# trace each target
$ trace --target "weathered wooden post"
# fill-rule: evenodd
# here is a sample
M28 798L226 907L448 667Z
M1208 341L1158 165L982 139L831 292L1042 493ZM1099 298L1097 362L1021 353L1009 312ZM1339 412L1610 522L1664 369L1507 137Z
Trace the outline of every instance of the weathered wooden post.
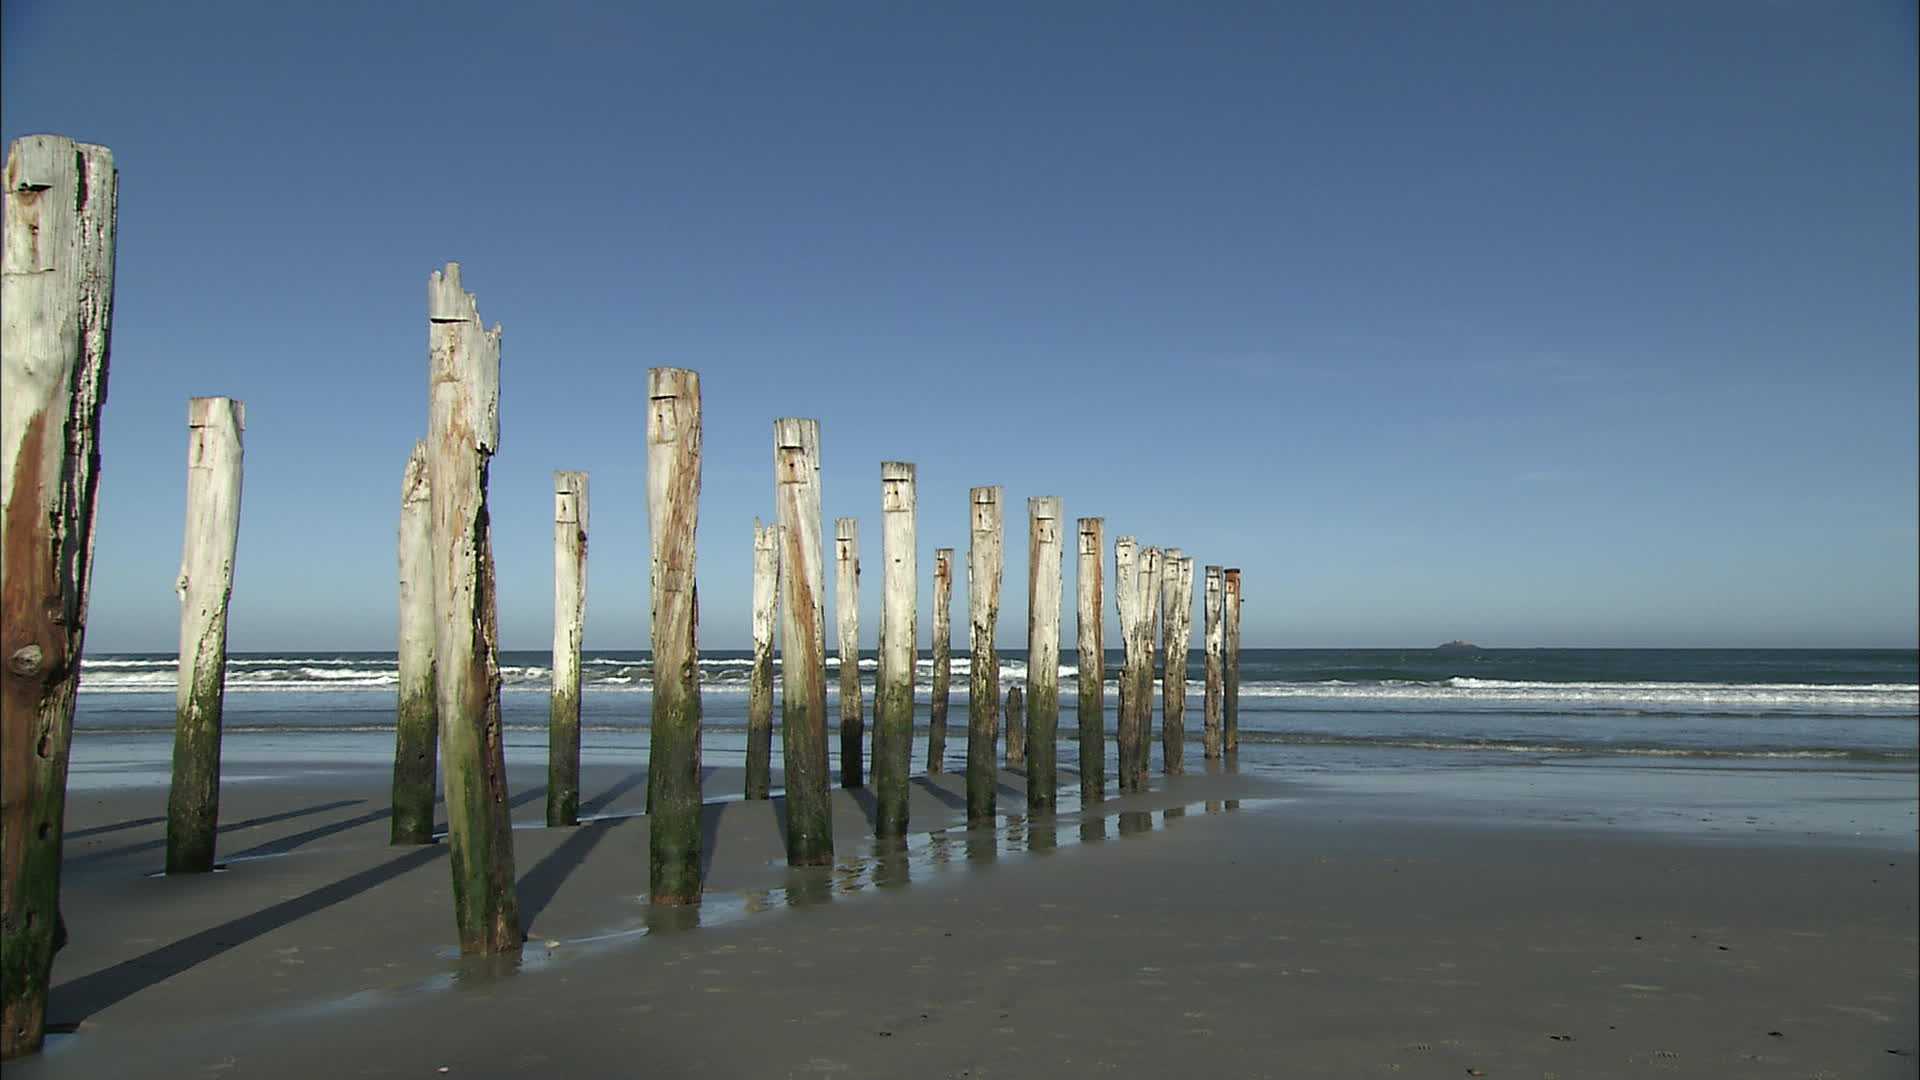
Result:
M1104 703L1104 654L1102 565L1104 522L1099 516L1078 519L1077 614L1077 714L1082 800L1102 800L1105 794Z
M766 799L770 797L774 634L780 576L780 528L777 524L764 526L757 517L754 522L753 600L752 613L753 663L749 688L745 788L746 799Z
M917 650L917 469L912 463L885 462L881 465L883 540L883 600L876 698L873 764L876 803L875 834L885 837L905 836L909 820L909 776L913 715L914 666Z
M1140 595L1141 580L1134 536L1117 537L1114 547L1116 605L1119 617L1124 657L1122 671L1118 681L1118 704L1116 728L1117 764L1120 792L1137 791L1137 759L1142 752L1142 735L1138 725L1137 709L1143 657L1141 646L1143 605Z
M118 178L110 150L52 134L16 139L8 148L4 196L4 255L0 257L0 382L0 644L6 660L0 667L0 894L0 1060L33 1053L42 1045L53 955L60 942L59 890L68 756L86 618L98 481L100 411L106 396L113 300Z
M1062 522L1062 501L1057 495L1029 498L1029 559L1027 716L1028 760L1027 798L1029 814L1052 813L1057 803L1057 748L1059 709L1059 665L1063 554L1060 530Z
M775 496L781 536L780 613L779 617L782 682L782 735L787 815L786 854L791 865L830 865L833 857L833 830L828 788L822 538L818 420L786 418L774 421Z
M1162 740L1163 772L1172 775L1184 773L1185 712L1188 658L1191 626L1192 560L1178 549L1168 549L1163 560L1162 603L1163 607L1164 651Z
M1203 731L1203 750L1206 760L1219 759L1222 751L1222 670L1224 638L1221 607L1223 595L1222 566L1209 565L1204 568L1203 630L1205 655Z
M857 788L863 785L864 706L859 663L858 603L860 566L857 518L836 518L836 610L839 660L841 785L846 788Z
M176 587L181 603L175 738L168 806L166 869L168 873L204 873L213 870L218 815L221 735L228 615L242 491L244 404L229 398L194 398L190 399L186 526L181 569Z
M1165 559L1161 549L1149 547L1140 552L1140 585L1138 591L1141 604L1144 661L1140 671L1140 682L1135 700L1136 722L1140 738L1139 751L1135 763L1138 770L1136 790L1144 790L1147 786L1147 775L1150 769L1155 644L1162 610L1159 599L1163 588Z
M588 474L579 470L554 472L555 505L554 530L554 631L550 677L549 775L545 821L550 828L578 825L581 703L581 654L584 625L589 516Z
M971 533L969 576L969 610L971 655L967 787L967 815L970 823L989 822L996 816L997 778L995 752L999 688L999 664L995 641L1003 558L1003 521L1002 490L998 485L970 489Z
M454 905L463 953L515 953L521 944L500 708L496 591L487 501L488 462L498 446L500 327L484 328L474 296L463 289L458 262L430 276L428 292L431 409L428 448L430 501L434 539L435 665Z
M1006 765L1009 769L1024 768L1026 764L1026 722L1024 693L1019 685L1009 686L1006 696L1004 714L1006 737Z
M398 536L398 620L396 740L390 842L396 845L417 845L433 843L438 721L434 667L435 614L434 609L432 528L426 442L415 443L403 475L401 509Z
M1242 593L1240 568L1227 568L1223 573L1224 608L1223 612L1225 661L1224 710L1224 748L1227 753L1237 753L1239 742L1238 719L1239 683L1240 623Z
M651 562L653 692L648 779L649 790L650 898L655 906L699 903L702 889L700 748L702 721L699 675L696 540L701 477L703 424L699 374L690 370L661 367L649 369L648 485Z
M935 552L933 602L932 660L927 771L931 773L943 773L948 712L950 692L951 637L951 597L953 548L937 548Z

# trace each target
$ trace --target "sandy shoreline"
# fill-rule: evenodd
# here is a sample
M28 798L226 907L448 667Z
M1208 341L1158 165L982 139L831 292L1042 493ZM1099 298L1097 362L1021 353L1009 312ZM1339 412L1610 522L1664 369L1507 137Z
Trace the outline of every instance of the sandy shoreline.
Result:
M730 802L708 806L709 898L698 912L647 910L644 781L624 766L587 766L582 810L605 818L572 831L540 829L540 774L516 771L516 853L528 942L524 969L502 974L454 958L444 850L386 847L386 773L358 764L308 765L294 776L226 788L220 853L229 870L204 878L159 878L164 793L147 788L79 792L70 803L63 898L74 941L57 959L49 1021L79 1026L18 1067L20 1076L165 1075L497 1075L517 1072L671 1076L1470 1075L1914 1076L1917 869L1911 846L1786 845L1617 830L1508 828L1381 815L1379 802L1241 775L1188 776L1041 828L1012 817L995 830L965 831L957 777L914 781L914 838L905 852L875 855L864 794L836 793L837 868L796 874L782 866L777 805ZM1021 811L1020 776L1004 774L1001 811ZM739 776L721 768L706 780L710 794L737 791Z

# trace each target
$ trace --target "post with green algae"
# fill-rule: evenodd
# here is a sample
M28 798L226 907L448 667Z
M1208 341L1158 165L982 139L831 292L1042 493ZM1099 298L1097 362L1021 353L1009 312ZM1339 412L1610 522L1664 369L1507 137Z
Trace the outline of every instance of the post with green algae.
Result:
M55 135L31 135L14 141L7 152L4 197L4 255L0 255L0 374L0 590L0 832L0 1060L33 1053L42 1046L53 955L66 939L59 906L65 795L72 724L87 612L100 462L99 425L106 394L113 301L118 179L111 150Z
M1159 599L1163 591L1165 572L1165 555L1159 548L1147 547L1140 552L1140 583L1138 591L1142 606L1143 662L1141 666L1135 701L1136 725L1140 739L1140 748L1135 763L1138 771L1135 790L1146 790L1150 764L1156 641L1162 616Z
M1242 588L1240 568L1227 568L1223 574L1224 608L1223 612L1224 660L1224 687L1223 732L1224 752L1231 754L1237 753L1239 746L1238 710L1239 704L1239 667Z
M1105 794L1103 570L1102 564L1104 520L1098 517L1078 518L1077 613L1077 717L1082 800L1102 800Z
M551 666L549 753L546 817L548 827L570 827L578 824L580 777L581 657L586 601L589 512L588 473L581 471L554 472L554 631Z
M836 615L837 619L840 693L840 739L841 787L858 788L864 784L864 706L859 661L859 580L860 572L858 522L854 517L836 518Z
M426 442L416 443L404 470L398 537L397 711L390 842L395 845L422 845L433 843L438 729L438 709L435 693L434 652L435 627L431 513Z
M933 596L934 609L931 649L932 654L927 771L931 774L944 772L951 675L951 603L953 548L937 548L935 552Z
M229 398L190 398L186 521L181 570L176 587L181 603L175 738L169 794L165 867L169 874L212 872L214 865L218 815L221 742L228 617L238 533L243 471L244 404Z
M654 905L698 904L702 892L700 747L702 720L698 665L698 603L696 569L696 536L701 485L702 411L699 375L689 369L650 368L647 464L651 561L653 691L648 776L649 793L650 895Z
M454 908L462 953L518 954L524 937L519 919L501 717L496 588L487 495L488 465L499 443L500 327L484 328L474 296L463 288L457 261L431 275L428 288L430 417L428 457L434 552L435 668Z
M819 425L817 420L785 418L774 421L775 498L782 545L780 556L780 657L782 676L782 733L787 815L786 851L790 866L831 865L834 851L827 754L825 655Z
M752 801L770 798L774 647L775 624L780 576L780 526L764 525L757 517L754 522L754 550L751 624L753 657L749 686L746 761L744 797Z
M1010 769L1024 769L1026 765L1026 719L1024 690L1018 685L1008 687L1005 699L1004 717L1006 736L1006 766Z
M1059 713L1059 665L1063 551L1060 532L1063 508L1058 495L1029 498L1029 544L1027 730L1028 777L1027 796L1029 814L1051 813L1057 802L1057 744Z
M1222 713L1224 632L1221 609L1223 592L1222 567L1214 564L1204 567L1203 634L1205 658L1203 712L1203 752L1206 760L1218 760L1222 751Z
M971 535L969 575L969 611L971 655L967 784L967 818L970 823L992 822L997 812L997 780L995 745L997 737L999 685L999 662L995 642L1003 559L1003 522L1002 489L996 485L970 489Z
M1137 562L1136 541L1132 536L1117 537L1114 547L1115 592L1124 656L1122 670L1118 680L1118 702L1116 734L1119 789L1123 794L1137 790L1137 760L1142 751L1142 733L1137 724L1138 687L1140 683L1142 606L1139 596L1141 578Z
M1164 641L1162 744L1163 773L1173 775L1184 773L1185 715L1188 658L1191 633L1193 560L1178 549L1168 549L1164 559L1162 596Z
M909 821L909 776L912 735L914 670L917 651L917 467L906 462L885 462L881 465L883 548L883 599L876 698L873 767L876 803L875 834L882 837L904 837Z

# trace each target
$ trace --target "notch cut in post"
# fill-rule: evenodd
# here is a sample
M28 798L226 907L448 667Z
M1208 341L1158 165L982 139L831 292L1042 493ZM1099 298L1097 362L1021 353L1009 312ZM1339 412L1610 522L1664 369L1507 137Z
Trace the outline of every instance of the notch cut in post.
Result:
M588 474L583 471L556 471L554 475L554 630L552 647L549 737L549 763L545 820L549 827L570 827L578 824L580 774L581 659L586 601L589 512Z
M215 397L190 399L186 521L181 568L176 588L181 604L175 738L168 803L166 869L169 874L204 873L213 871L218 823L221 740L229 601L232 587L242 493L244 405L232 398Z
M30 135L11 142L5 163L3 256L0 261L0 552L0 763L0 953L6 963L0 991L0 1059L12 1059L41 1049L53 955L65 937L60 898L64 813L72 722L87 614L100 466L100 420L107 389L114 288L118 177L111 150L56 135Z

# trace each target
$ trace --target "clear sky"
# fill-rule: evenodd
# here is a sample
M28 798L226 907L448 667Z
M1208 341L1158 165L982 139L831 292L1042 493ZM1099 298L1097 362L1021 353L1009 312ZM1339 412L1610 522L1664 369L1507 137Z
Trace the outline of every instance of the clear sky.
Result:
M588 648L646 647L645 368L673 364L702 372L707 426L699 557L706 648L746 645L752 517L772 510L771 419L795 414L822 420L825 516L859 515L867 554L863 639L877 627L880 460L919 463L923 587L936 545L966 550L966 488L1005 484L1010 528L1001 643L1025 642L1025 497L1059 493L1069 516L1105 515L1109 530L1246 570L1248 646L1426 645L1461 636L1488 645L1906 646L1916 642L1916 25L1912 2L1175 4L198 4L9 0L4 9L4 137L48 130L111 146L122 174L118 278L90 649L173 650L189 395L227 394L247 401L245 496L230 645L236 650L391 649L400 468L426 421L424 282L444 260L459 259L485 319L503 324L503 441L491 482L505 644L543 649L551 640L551 469L593 474Z

